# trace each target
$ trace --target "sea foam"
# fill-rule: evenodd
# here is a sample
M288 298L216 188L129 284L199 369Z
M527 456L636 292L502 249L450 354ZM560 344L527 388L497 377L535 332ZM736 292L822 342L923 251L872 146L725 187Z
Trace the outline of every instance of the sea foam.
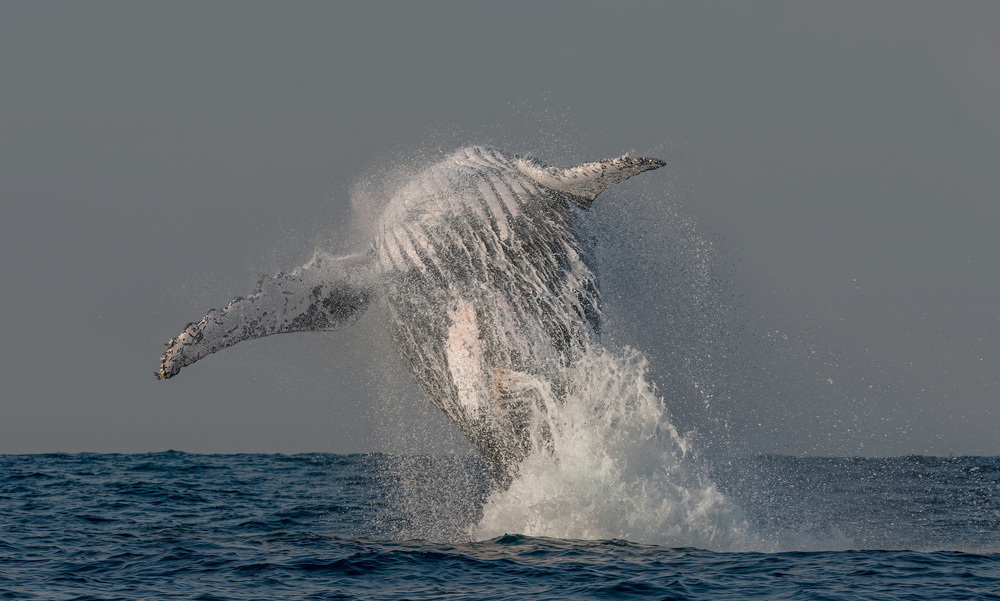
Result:
M569 389L564 398L549 398L545 412L548 439L520 466L519 474L508 490L495 490L486 499L482 519L468 530L472 539L483 540L509 533L569 539L619 539L677 547L692 546L715 549L745 548L750 539L742 513L714 485L687 439L672 424L664 403L646 377L647 359L634 349L610 350L591 347L568 373Z

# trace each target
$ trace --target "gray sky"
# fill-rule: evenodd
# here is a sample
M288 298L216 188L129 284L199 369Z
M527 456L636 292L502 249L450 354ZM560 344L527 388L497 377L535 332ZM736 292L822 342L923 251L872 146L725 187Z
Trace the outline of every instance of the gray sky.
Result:
M163 342L207 311L251 290L256 274L299 266L349 218L350 188L378 176L394 158L486 142L562 164L631 152L664 158L669 164L642 184L663 187L714 247L747 325L738 378L726 370L731 433L753 451L828 454L1000 454L1000 235L1000 4L904 2L609 3L135 3L6 2L0 5L0 242L7 267L2 299L0 453L100 451L284 452L393 450L385 431L398 429L427 449L454 437L399 373L373 312L348 332L277 336L228 349L165 383L153 380Z

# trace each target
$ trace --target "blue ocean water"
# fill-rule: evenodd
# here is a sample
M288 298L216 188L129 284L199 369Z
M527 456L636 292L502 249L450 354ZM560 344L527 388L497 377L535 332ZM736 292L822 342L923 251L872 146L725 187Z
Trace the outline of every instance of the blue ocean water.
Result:
M530 536L514 533L473 541L491 491L490 480L478 458L368 455L201 455L169 452L142 455L74 454L0 456L0 599L515 599L1000 599L1000 457L910 457L883 459L756 457L712 467L720 492L741 510L751 537L746 549L715 550L618 539L586 540Z

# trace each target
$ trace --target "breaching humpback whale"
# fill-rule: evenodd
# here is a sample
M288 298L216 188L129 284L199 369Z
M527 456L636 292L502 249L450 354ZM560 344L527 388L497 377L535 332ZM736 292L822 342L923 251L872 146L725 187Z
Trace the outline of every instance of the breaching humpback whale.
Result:
M600 192L638 173L664 166L661 160L625 156L561 169L485 147L470 147L457 151L418 174L399 189L388 203L378 225L377 235L368 253L346 257L319 255L292 273L260 278L252 295L234 300L222 311L211 310L200 322L188 324L181 334L169 341L157 377L164 380L205 356L242 341L280 333L333 329L354 322L378 297L386 300L391 335L400 355L429 400L448 416L481 454L499 483L507 487L525 456L545 447L548 429L546 404L566 393L567 378L575 360L590 344L598 342L601 315L596 277L587 242L581 240L570 204L587 211Z

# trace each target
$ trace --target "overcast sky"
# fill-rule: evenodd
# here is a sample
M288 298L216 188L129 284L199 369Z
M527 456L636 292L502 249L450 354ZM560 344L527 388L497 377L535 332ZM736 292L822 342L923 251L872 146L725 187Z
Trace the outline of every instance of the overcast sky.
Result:
M712 245L747 331L728 408L733 435L758 452L833 454L1000 454L1000 27L1000 3L907 2L403 3L3 2L0 6L0 243L3 252L0 453L104 451L278 452L394 450L385 430L403 431L428 449L455 436L398 371L375 311L347 332L280 336L243 344L211 357L166 383L152 378L165 341L209 310L251 290L257 273L292 269L307 260L317 245L334 244L350 215L351 191L392 168L397 156L430 155L471 143L489 143L561 164L631 153L662 157L669 166L644 177L642 190L659 187Z

